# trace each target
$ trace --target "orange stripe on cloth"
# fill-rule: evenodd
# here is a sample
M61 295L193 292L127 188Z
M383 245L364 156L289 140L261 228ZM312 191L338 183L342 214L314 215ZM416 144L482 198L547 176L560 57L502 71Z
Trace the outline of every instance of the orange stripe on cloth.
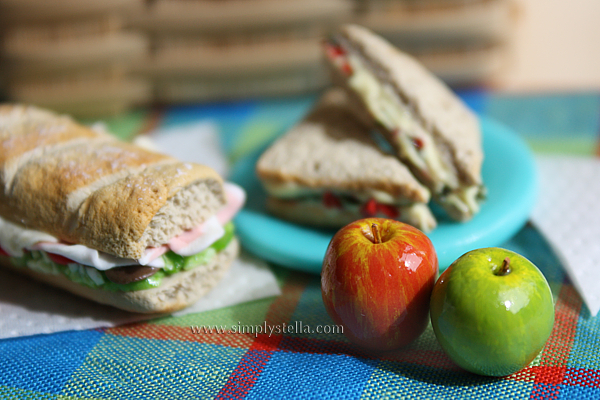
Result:
M310 279L306 274L293 273L288 276L282 290L282 295L277 298L270 306L265 318L266 326L280 326L285 323L287 324L290 320ZM253 344L251 349L258 350L275 350L279 344L283 335L279 334L272 334L264 333L258 335Z
M583 304L582 300L572 284L569 283L562 286L555 308L555 319L553 331L546 345L540 361L540 366L550 366L557 367L566 366L574 343L579 315Z
M145 323L137 323L108 329L104 332L108 334L143 339L168 340L173 340L220 345L238 348L249 348L252 344L254 340L254 336L246 334L239 334L228 331L223 333L194 333L189 326L185 327L177 326L149 324Z
M231 332L231 330L219 333L215 332L210 333L196 332L189 326L177 326L153 324L141 322L106 329L104 333L115 335L142 339L173 340L213 344L239 348L250 348L270 350L275 349L281 339L281 335L275 335ZM282 288L282 295L275 299L270 306L265 319L267 326L279 324L288 322L292 315L308 282L308 277L298 274L291 274Z
M258 334L251 347L241 360L215 399L235 399L245 397L254 386L274 353L278 348L284 335ZM281 295L270 306L265 319L267 326L288 323L294 312L309 281L309 277L305 274L293 273L288 276Z

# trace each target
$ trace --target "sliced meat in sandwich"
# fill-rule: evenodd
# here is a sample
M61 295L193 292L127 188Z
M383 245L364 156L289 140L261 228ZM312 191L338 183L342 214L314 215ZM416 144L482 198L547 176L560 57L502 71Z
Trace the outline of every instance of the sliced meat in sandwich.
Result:
M461 221L469 220L477 213L484 195L481 172L483 158L480 127L477 118L448 87L416 61L367 29L354 25L343 26L325 48L337 84L343 85L351 94L357 106L357 112L366 122L378 127L393 147L399 157L422 183L430 189L434 200L444 208L451 218Z
M192 304L220 279L238 252L231 219L244 202L245 194L239 187L224 182L216 172L206 166L181 162L168 156L148 151L79 125L69 118L33 107L0 104L0 253L0 263L38 279L95 301L131 311L149 313L170 312Z
M397 219L408 223L428 232L435 227L436 222L427 205L430 197L429 191L418 182L409 171L396 157L381 150L371 136L368 128L358 119L349 107L347 94L342 89L333 89L325 94L309 115L277 141L261 155L256 167L257 174L268 194L267 206L270 212L282 218L304 224L322 227L340 227L355 220L366 217L381 217Z

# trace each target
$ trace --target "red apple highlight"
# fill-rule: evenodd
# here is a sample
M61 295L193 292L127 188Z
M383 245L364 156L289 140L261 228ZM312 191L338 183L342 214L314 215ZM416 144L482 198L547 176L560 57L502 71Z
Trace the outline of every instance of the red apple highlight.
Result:
M395 220L378 218L366 218L352 223L339 230L332 239L327 249L323 264L321 280L323 300L328 313L336 323L344 326L344 333L350 341L369 350L380 351L392 351L407 345L419 336L427 326L429 313L429 301L438 271L437 255L429 238L418 229Z

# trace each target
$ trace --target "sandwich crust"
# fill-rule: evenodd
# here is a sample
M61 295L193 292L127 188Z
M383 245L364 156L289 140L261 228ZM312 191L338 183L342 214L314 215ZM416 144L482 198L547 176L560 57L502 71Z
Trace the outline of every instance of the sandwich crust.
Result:
M162 244L170 238L199 224L226 203L221 177L209 167L188 163L182 163L170 157L148 151L133 145L124 143L76 123L69 118L32 107L17 105L0 105L0 175L4 184L0 191L0 216L28 228L43 231L67 242L80 244L121 257L136 259L141 257L145 248Z
M383 192L393 199L401 198L408 202L428 202L430 192L416 180L407 168L392 155L381 151L368 133L368 129L349 109L346 94L337 88L327 93L308 116L276 142L262 155L257 164L257 174L265 185L298 185L306 189L324 189L350 193L368 198L375 191Z
M21 166L31 160L52 152L58 148L85 143L90 141L101 142L115 142L115 138L97 132L77 124L70 117L56 115L48 111L36 108L19 105L0 105L0 183L6 190L10 189L15 173Z
M138 174L129 176L92 193L79 208L69 231L82 243L94 248L102 246L107 252L116 254L125 258L139 259L146 248L159 246L183 231L194 227L214 214L225 201L221 181L214 176L214 171L201 165L185 163L155 165Z
M374 72L378 79L392 86L401 100L410 107L413 114L427 131L432 133L438 143L449 151L460 180L467 185L481 185L481 167L483 159L479 122L474 114L453 94L451 90L412 57L400 51L385 40L366 29L356 25L346 25L340 31L340 37ZM346 79L337 75L337 81Z

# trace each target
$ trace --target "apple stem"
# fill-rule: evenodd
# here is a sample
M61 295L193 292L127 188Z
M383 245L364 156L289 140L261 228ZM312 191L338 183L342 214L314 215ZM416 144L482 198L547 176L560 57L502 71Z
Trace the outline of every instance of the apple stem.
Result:
M373 233L374 243L378 244L382 243L382 242L378 224L373 223L371 227Z
M511 258L507 257L503 260L503 263L501 267L496 274L496 275L500 276L504 276L509 274L511 272L510 263L510 259Z

